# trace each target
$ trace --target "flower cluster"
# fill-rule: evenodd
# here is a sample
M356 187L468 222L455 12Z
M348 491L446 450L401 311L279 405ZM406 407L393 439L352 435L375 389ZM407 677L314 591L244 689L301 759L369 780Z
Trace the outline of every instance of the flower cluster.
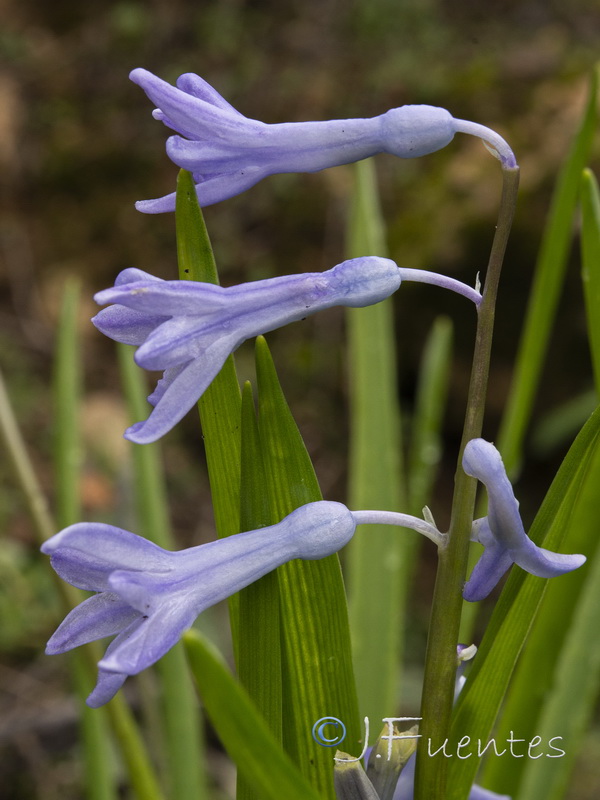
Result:
M340 551L362 523L390 525L422 533L441 550L447 547L448 535L439 531L427 509L424 519L382 510L351 511L340 503L319 501L298 508L276 524L177 552L167 551L131 532L100 523L73 524L47 541L42 548L58 574L74 586L95 593L71 611L48 642L47 653L61 653L97 639L114 636L99 664L98 681L87 702L95 708L109 701L128 678L155 663L175 644L200 613L292 559L320 559ZM287 275L228 287L183 280L164 281L138 269L125 269L111 287L95 295L96 303L107 306L92 319L95 326L110 338L136 347L135 360L143 368L164 373L148 399L154 408L147 419L129 427L124 436L137 444L152 443L173 428L208 388L229 355L246 340L334 306L365 307L389 298L406 281L426 282L464 295L479 310L483 301L479 290L434 272L404 268L387 258L365 257L347 260L324 272ZM285 172L313 172L386 152L402 158L414 158L444 148L459 131L480 137L508 170L516 165L511 149L497 133L475 123L455 118L445 109L419 105L399 107L369 119L269 124L244 117L197 75L182 75L174 87L141 68L130 76L157 106L154 116L177 133L167 140L167 154L177 165L192 172L201 206L233 197L269 175ZM556 554L535 545L526 534L498 449L477 437L468 442L463 455L463 471L485 484L490 502L487 515L473 523L472 538L485 548L463 591L469 601L483 600L513 563L537 576L548 578L576 569L586 560L583 556ZM409 800L413 795L414 757L410 758L398 781L394 800ZM175 209L175 194L137 204L139 209L152 214ZM495 794L473 786L471 800L491 800Z

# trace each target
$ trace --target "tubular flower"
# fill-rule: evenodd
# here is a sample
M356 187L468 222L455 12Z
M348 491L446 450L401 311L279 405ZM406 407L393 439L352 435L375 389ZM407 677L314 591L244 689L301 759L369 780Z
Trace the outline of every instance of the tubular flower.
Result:
M463 595L466 600L473 602L485 599L513 563L534 575L545 578L554 577L576 569L586 561L585 556L557 554L535 545L525 532L514 493L503 464L500 454L494 445L482 439L473 439L466 445L463 456L463 469L469 475L476 478L486 486L488 497L488 516L474 521L471 538L484 546L484 551L464 588Z
M135 424L126 431L125 437L136 443L147 443L158 439L173 427L195 403L214 379L228 356L248 338L262 334L332 306L362 307L379 302L397 290L403 280L431 283L462 294L478 305L481 299L479 292L456 280L428 271L399 268L392 260L375 257L364 257L346 261L323 273L306 273L252 282L226 288L212 284L190 281L165 281L136 269L127 269L118 275L114 287L97 293L94 298L99 304L112 303L111 307L101 311L91 320L100 331L119 342L139 346L134 360L144 369L165 371L155 390L148 398L154 409L146 421Z
M138 346L135 357L136 363L144 369L165 371L155 390L148 398L154 409L146 421L135 424L126 431L125 437L136 443L148 443L161 437L181 419L200 397L220 370L227 357L246 340L335 305L350 306L367 306L378 302L392 294L401 284L401 271L390 259L364 257L346 261L323 273L307 273L251 282L227 288L212 284L189 281L163 281L137 269L127 269L118 276L114 287L97 293L94 298L99 304L112 303L111 307L101 311L91 320L100 331L119 342Z
M207 206L239 194L272 173L311 172L357 161L384 152L403 158L413 158L428 154L445 147L459 131L480 137L507 168L516 166L514 155L507 144L496 132L476 123L455 119L445 109L424 105L408 105L393 109L374 118L270 124L244 117L199 76L190 73L179 76L175 87L139 67L130 73L131 80L140 86L157 107L153 116L178 133L167 140L167 154L175 164L193 173L200 205ZM136 207L147 214L175 210L175 195L171 194L159 199L137 202Z
M345 545L353 535L357 524L349 510L341 503L318 501L298 508L276 525L235 535L178 552L167 551L133 533L100 523L81 523L72 525L45 542L41 551L50 556L53 568L66 581L80 589L97 592L70 612L48 642L46 653L58 654L100 638L116 635L99 664L98 683L86 701L91 708L101 706L113 697L129 675L134 675L156 662L174 645L202 611L238 591L284 563L296 558L314 560L333 554Z

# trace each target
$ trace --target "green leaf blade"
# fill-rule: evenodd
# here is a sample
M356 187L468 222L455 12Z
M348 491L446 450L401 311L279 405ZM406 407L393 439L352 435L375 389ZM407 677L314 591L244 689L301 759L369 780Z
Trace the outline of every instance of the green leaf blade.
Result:
M198 689L204 701L206 712L230 756L261 800L321 800L320 796L310 785L295 765L283 751L245 691L233 677L214 648L194 629L184 634L184 643Z
M581 190L582 212L582 276L587 317L588 336L590 345L596 390L600 397L600 193L596 178L590 170L586 169L583 173Z
M303 773L325 798L334 798L332 752L318 745L312 737L312 725L323 717L333 716L343 721L348 732L343 747L355 755L361 751L356 693L353 675L345 595L338 556L334 555L317 561L293 560L278 569L283 647L284 743ZM320 489L306 449L284 398L265 339L258 337L256 353L259 429L274 512L278 520L301 505L321 499Z
M402 510L406 499L403 471L400 411L397 395L397 372L392 300L388 299L374 306L347 310L350 387L349 502L353 509L373 508L397 511ZM400 658L409 566L416 546L411 537L394 536L383 526L366 525L348 546L346 564L353 652L361 714L379 720L389 715L397 705ZM355 190L348 224L347 257L370 255L386 256L383 221L378 199L374 168L371 161L362 161L355 165ZM373 656L377 653L377 669L373 668Z

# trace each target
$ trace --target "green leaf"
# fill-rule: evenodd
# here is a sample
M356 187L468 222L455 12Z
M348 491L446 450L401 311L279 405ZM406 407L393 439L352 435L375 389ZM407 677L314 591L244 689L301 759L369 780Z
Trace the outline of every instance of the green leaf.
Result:
M513 567L487 628L470 676L454 710L450 742L456 742L464 736L471 736L471 743L488 741L513 671L530 629L546 588L548 581L528 574L517 568ZM600 429L600 409L598 409L584 427L571 447L558 472L535 519L530 532L531 540L550 550L565 549L571 553L574 533L572 512L579 495L594 450L597 446ZM461 760L455 757L450 761L449 800L465 800L475 777L479 761L476 751L472 757ZM564 582L570 576L563 576L552 580Z
M325 716L335 716L345 724L348 733L343 747L356 755L361 751L357 704L352 665L345 594L338 557L334 555L317 561L293 560L278 569L283 644L284 744L303 773L324 797L334 799L332 753L314 741L311 734L314 723ZM256 345L256 360L260 438L274 515L279 520L301 505L321 499L320 489L305 446L283 395L266 342L259 336Z
M562 446L567 445L575 436L587 419L595 409L598 402L598 392L592 388L569 399L543 416L533 429L531 439L531 451L538 459L542 459Z
M230 356L219 373L200 399L199 408L208 468L215 519L218 534L221 538L239 532L240 482L240 430L241 396L232 355ZM176 207L177 246L180 278L205 282L218 283L217 271L211 245L196 194L191 173L181 170L178 177Z
M353 509L406 510L406 494L403 475L400 412L396 389L397 381L393 302L390 298L373 306L347 310L350 387L349 502ZM364 525L348 547L346 563L354 661L361 713L377 720L387 717L396 706L398 694L401 639L403 630L409 571L415 549L415 537L393 536L384 526ZM370 255L386 256L382 218L372 161L364 160L355 165L355 191L348 224L347 257Z
M550 759L527 761L518 796L519 800L560 800L564 797L584 735L594 712L594 705L600 689L600 638L598 634L598 610L600 602L600 548L595 547L595 554L580 582L584 583L575 612L571 618L560 652L556 642L549 636L546 641L546 652L559 654L554 676L552 693L542 705L535 732L545 744L558 737L553 744L563 749L565 755ZM587 539L597 545L597 494L600 477L600 453L597 448L593 474L587 482ZM548 613L559 607L557 598L553 597ZM570 597L559 598L569 602Z
M596 130L598 79L597 70L592 75L589 98L581 125L569 154L559 176L536 265L534 281L518 353L514 375L498 438L498 447L509 475L514 474L520 465L523 442L531 416L537 390L550 339L550 335L564 280L573 226L573 219L578 197L582 171L589 158Z
M229 356L221 370L199 400L198 404L207 464L216 529L219 538L239 533L240 497L240 430L241 396L233 356ZM182 169L178 174L176 200L176 220L179 279L218 283L217 269L208 234L198 202L192 175ZM237 611L237 594L228 600L234 651L237 657L238 628Z
M183 639L198 689L203 699L206 712L226 750L258 797L264 800L321 800L321 796L313 789L294 763L283 751L242 686L234 679L216 650L194 629L185 634Z
M282 685L279 583L276 569L239 592L239 639L237 669L239 680L265 721L276 742L282 743ZM272 511L251 386L247 382L242 393L241 503L240 526L242 531L257 529L278 522ZM261 800L240 772L238 776L237 793L238 800Z
M56 523L61 529L80 520L80 511L79 480L82 458L79 427L79 412L81 397L81 359L77 326L77 317L79 308L80 284L77 279L72 279L65 284L57 336L54 367L54 459L56 482Z
M415 409L411 426L411 442L408 461L409 499L409 509L411 514L420 515L424 506L430 502L430 496L437 469L441 456L441 433L444 411L446 403L452 358L452 340L453 328L451 320L445 317L437 317L424 345L416 394Z
M587 316L587 322L596 390L600 397L600 194L597 181L590 170L585 169L583 173L581 190L582 208L582 276Z

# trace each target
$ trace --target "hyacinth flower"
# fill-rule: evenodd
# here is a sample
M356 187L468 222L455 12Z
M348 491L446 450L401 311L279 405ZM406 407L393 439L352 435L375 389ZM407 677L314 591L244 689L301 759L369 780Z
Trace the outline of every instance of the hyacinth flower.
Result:
M403 158L416 158L436 151L448 145L458 131L479 137L507 168L516 166L514 155L506 142L496 133L483 125L454 118L446 109L425 105L406 105L372 118L269 124L244 117L204 80L195 74L181 74L175 87L140 67L130 73L131 80L140 86L157 108L152 115L178 134L167 139L167 153L173 162L193 174L200 205L207 206L240 194L267 176L278 173L312 172L357 161L384 152ZM173 211L175 207L175 193L158 199L138 202L135 207L146 213Z
M133 533L103 523L79 523L68 527L45 542L41 550L51 557L51 564L60 577L77 588L96 593L72 610L49 640L46 650L47 654L59 654L100 638L115 636L99 664L98 683L86 701L90 707L99 707L110 700L129 676L136 674L153 664L172 648L201 612L252 583L277 567L293 559L319 560L338 551L351 539L358 524L376 522L412 528L440 545L444 536L426 521L399 513L370 511L351 512L340 502L319 501L301 506L275 525L231 536L177 552L168 551Z
M571 571L582 565L586 559L584 555L566 555L554 553L534 544L526 534L519 511L519 506L508 478L499 452L494 445L482 439L473 439L466 445L462 461L464 472L484 483L488 494L488 513L486 517L474 521L471 538L484 546L484 551L464 588L463 595L466 600L473 602L485 599L513 563L532 574L544 578L551 578Z
M91 320L100 331L119 342L138 346L135 357L136 363L144 369L165 371L155 390L148 398L154 409L146 421L137 423L126 431L125 437L136 443L152 442L164 435L190 410L213 380L229 355L247 339L267 332L331 306L361 307L379 302L397 290L403 279L431 283L459 292L478 304L482 297L477 291L456 280L423 270L400 269L391 259L365 257L346 261L323 273L308 273L279 277L227 287L192 281L165 281L136 269L127 269L118 275L114 287L97 293L94 299L100 304L114 304L97 315Z

